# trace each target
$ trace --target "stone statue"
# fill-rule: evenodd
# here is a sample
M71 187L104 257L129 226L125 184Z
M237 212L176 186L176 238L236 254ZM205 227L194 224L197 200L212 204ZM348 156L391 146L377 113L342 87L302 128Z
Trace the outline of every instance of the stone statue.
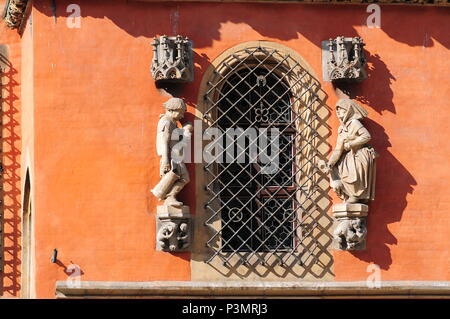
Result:
M178 128L178 123L184 116L186 110L186 106L183 100L179 98L172 98L163 104L166 110L165 114L161 115L157 127L157 139L156 137L157 154L160 158L160 181L151 191L157 198L164 201L163 205L157 206L157 235L156 241L158 250L173 252L187 250L190 246L190 225L191 225L189 208L175 198L189 181L189 173L183 160L184 154L183 149L190 146L190 140L193 129L192 125L188 123L181 129Z
M366 203L370 200L373 200L375 195L375 159L377 155L375 151L371 146L367 145L371 138L370 134L367 129L363 126L360 120L367 116L367 111L355 102L349 99L342 99L337 102L336 109L337 116L341 124L338 130L338 134L336 146L326 166L326 171L331 174L331 186L336 193L340 198L344 199L346 203Z
M151 192L159 199L165 201L166 206L180 207L184 204L179 201L175 197L190 180L188 171L182 158L182 154L176 154L174 147L180 141L176 140L172 140L172 136L175 129L177 129L177 122L184 117L186 109L184 101L178 98L170 98L164 105L167 112L160 116L157 128L157 139L156 143L158 156L160 156L160 173L161 181ZM183 127L183 138L190 139L192 131L192 125L188 124Z
M181 223L179 226L177 240L178 240L179 248L182 249L186 248L190 245L189 240L188 224L186 223Z
M157 239L158 244L161 249L167 249L167 247L170 251L174 251L177 247L176 242L174 244L173 240L175 237L175 233L177 226L174 222L167 222L160 228L158 232Z
M339 197L344 200L343 204L334 205L333 210L334 216L341 222L336 229L335 237L341 249L361 249L366 234L365 223L365 217L367 216L369 200L373 200L375 196L375 177L376 169L375 160L378 155L372 147L367 144L371 138L370 134L360 121L368 115L367 111L353 100L345 98L338 101L336 107L337 116L341 124L338 130L337 142L328 163L320 162L319 167L322 171L330 175L330 185Z

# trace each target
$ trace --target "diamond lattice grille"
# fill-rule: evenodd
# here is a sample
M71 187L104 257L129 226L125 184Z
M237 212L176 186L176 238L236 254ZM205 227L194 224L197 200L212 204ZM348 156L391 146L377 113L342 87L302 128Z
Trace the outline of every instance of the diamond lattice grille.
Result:
M231 261L237 259L245 265L254 260L264 265L275 262L283 266L293 262L302 264L309 255L315 258L327 249L316 239L317 235L327 231L319 224L320 215L317 202L324 196L317 184L321 177L316 164L319 158L318 145L321 140L317 132L321 120L317 115L317 110L322 107L320 84L296 61L287 54L273 49L259 47L236 52L217 67L204 96L206 107L204 118L208 128L217 128L223 136L215 141L219 144L214 155L214 160L204 165L206 176L206 189L210 195L205 205L208 216L205 224L213 231L206 244L213 252L207 262L219 257L225 265L231 265ZM267 134L266 143L261 144L261 134ZM277 170L271 171L266 169L275 163L275 157ZM248 133L250 128L256 133L256 137ZM232 135L226 134L230 129L234 130ZM278 132L277 139L273 132Z

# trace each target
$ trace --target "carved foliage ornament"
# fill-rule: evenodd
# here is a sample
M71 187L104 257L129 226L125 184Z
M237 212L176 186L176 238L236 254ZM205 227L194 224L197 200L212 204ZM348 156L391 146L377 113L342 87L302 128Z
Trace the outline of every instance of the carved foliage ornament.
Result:
M188 251L190 248L191 238L190 240L191 234L190 226L191 222L190 219L190 215L171 216L167 215L161 214L160 208L157 215L157 239L156 247L158 251L175 252L184 251Z
M366 61L363 48L365 44L360 37L347 38L340 36L335 39L331 39L323 42L324 58L324 78L326 81L339 82L359 82L367 78Z
M174 82L189 82L193 81L193 62L192 41L185 37L178 35L175 37L169 37L164 35L152 41L153 51L153 57L151 71L153 77L155 81Z
M9 0L5 8L4 20L8 27L12 29L19 28L22 22L23 17L27 6L28 0Z

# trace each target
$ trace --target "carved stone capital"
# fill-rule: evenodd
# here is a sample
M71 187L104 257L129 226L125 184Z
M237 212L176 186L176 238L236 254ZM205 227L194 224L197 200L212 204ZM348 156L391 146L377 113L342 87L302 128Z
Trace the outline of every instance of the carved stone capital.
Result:
M157 231L156 240L156 247L158 251L175 252L186 251L190 251L192 233L191 226L192 224L188 206L183 206L178 208L162 205L157 207L156 222Z
M9 0L5 8L5 12L4 19L7 26L12 29L15 29L19 28L22 22L26 9L28 2L28 0Z
M366 217L368 213L368 206L364 204L355 204L341 203L333 206L332 211L337 222L336 227L333 233L336 244L336 248L342 250L361 250L365 249L365 244L367 232L366 223Z
M352 38L340 36L335 39L331 39L322 42L322 51L323 75L324 81L339 82L360 82L367 78L366 61L363 48L365 45L361 37L356 37Z
M154 79L159 82L189 82L193 81L194 69L192 45L192 41L185 37L178 35L175 37L169 37L164 35L152 41L153 51L153 57L151 69L151 72Z

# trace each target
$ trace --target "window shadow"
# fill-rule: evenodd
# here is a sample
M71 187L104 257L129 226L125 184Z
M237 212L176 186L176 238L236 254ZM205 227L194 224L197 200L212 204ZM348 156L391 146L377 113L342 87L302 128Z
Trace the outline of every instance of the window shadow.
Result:
M336 87L350 98L355 100L370 107L378 113L381 114L386 111L396 114L396 110L393 101L394 92L391 88L392 83L396 80L386 64L378 54L372 54L365 49L364 53L367 60L367 64L368 78L359 83L345 84L340 84Z
M394 223L400 221L407 204L407 195L412 194L417 183L413 176L407 170L395 157L388 149L392 146L386 133L383 127L377 123L369 119L362 120L372 136L371 144L379 154L376 164L377 166L375 200L370 203L368 222L368 233L366 245L366 250L351 252L356 257L367 262L372 262L380 266L381 269L388 270L392 262L392 257L390 251L389 245L397 245L397 238L389 231L388 224Z
M2 134L1 138L2 152L1 171L3 218L2 224L3 236L3 259L2 285L1 289L2 293L7 293L12 296L18 296L21 288L20 282L21 276L20 268L21 264L21 205L20 201L21 195L20 186L20 125L16 119L18 111L17 106L19 98L14 93L19 85L16 79L18 72L6 56L0 53L0 61L1 71L0 76L1 94L1 116Z

